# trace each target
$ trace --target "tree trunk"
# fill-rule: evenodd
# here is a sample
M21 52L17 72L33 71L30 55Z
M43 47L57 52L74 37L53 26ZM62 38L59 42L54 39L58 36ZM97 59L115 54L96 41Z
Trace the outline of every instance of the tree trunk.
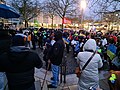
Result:
M110 31L110 25L111 25L109 21L108 23L108 31Z
M52 30L53 28L53 15L52 17Z
M28 27L28 22L29 21L25 20L25 27Z
M64 16L62 19L62 29L64 29Z

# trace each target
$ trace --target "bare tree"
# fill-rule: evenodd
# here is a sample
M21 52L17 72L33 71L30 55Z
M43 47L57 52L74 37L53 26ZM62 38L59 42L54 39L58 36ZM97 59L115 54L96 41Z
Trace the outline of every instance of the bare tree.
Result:
M107 23L107 25L106 25L108 28L109 31L111 24L113 25L114 21L115 23L116 17L114 13L116 10L120 10L120 0L88 0L88 4L87 2L88 5L87 5L90 10L92 13L94 18L97 17L98 17L101 22L102 22L102 21Z
M76 10L76 6L75 3L76 5L76 0L47 0L49 1L49 5L51 5L53 10L54 10L57 15L59 15L60 18L61 16L62 22L62 27L63 29L64 19L65 16L70 14Z
M90 10L96 15L101 15L101 12L111 12L116 10L120 10L120 0L88 0L88 5L87 5Z
M12 0L11 3L12 6L18 10L19 10L20 14L21 14L21 18L23 19L25 23L25 27L28 27L28 21L34 18L35 16L36 18L39 14L41 9L40 10L40 5L38 0L34 0L34 2L31 0Z
M54 4L52 4L48 1L45 1L43 6L44 8L43 7L43 12L49 16L51 18L52 22L52 28L53 30L53 26L54 22L53 23L54 19L55 15L56 17L56 11L55 13L56 8L52 5Z

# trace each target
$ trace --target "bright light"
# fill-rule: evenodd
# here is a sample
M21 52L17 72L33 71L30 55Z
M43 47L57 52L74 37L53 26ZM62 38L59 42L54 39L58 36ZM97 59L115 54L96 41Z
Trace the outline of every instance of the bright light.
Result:
M86 8L86 1L85 0L81 0L81 8L84 9Z
M116 14L116 16L119 16L119 14Z

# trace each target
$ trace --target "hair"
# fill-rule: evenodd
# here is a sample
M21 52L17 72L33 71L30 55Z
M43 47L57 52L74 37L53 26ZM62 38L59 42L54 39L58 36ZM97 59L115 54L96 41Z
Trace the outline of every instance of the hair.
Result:
M59 40L62 39L62 32L60 31L56 31L54 37L55 35L55 40Z
M110 38L109 41L111 44L115 44L115 42L113 38Z

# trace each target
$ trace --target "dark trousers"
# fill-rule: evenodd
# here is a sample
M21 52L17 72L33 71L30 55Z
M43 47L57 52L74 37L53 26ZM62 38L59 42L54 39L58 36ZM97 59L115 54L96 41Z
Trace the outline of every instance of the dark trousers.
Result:
M38 41L38 44L39 48L43 48L43 42L42 41Z
M66 44L66 48L68 54L69 52L69 44Z
M35 90L35 85L33 84L30 88L26 89L29 90Z
M11 86L11 87L8 85L9 90L35 90L35 85L33 83L31 86L27 88L15 86Z
M33 49L36 50L36 42L34 41L32 41Z

